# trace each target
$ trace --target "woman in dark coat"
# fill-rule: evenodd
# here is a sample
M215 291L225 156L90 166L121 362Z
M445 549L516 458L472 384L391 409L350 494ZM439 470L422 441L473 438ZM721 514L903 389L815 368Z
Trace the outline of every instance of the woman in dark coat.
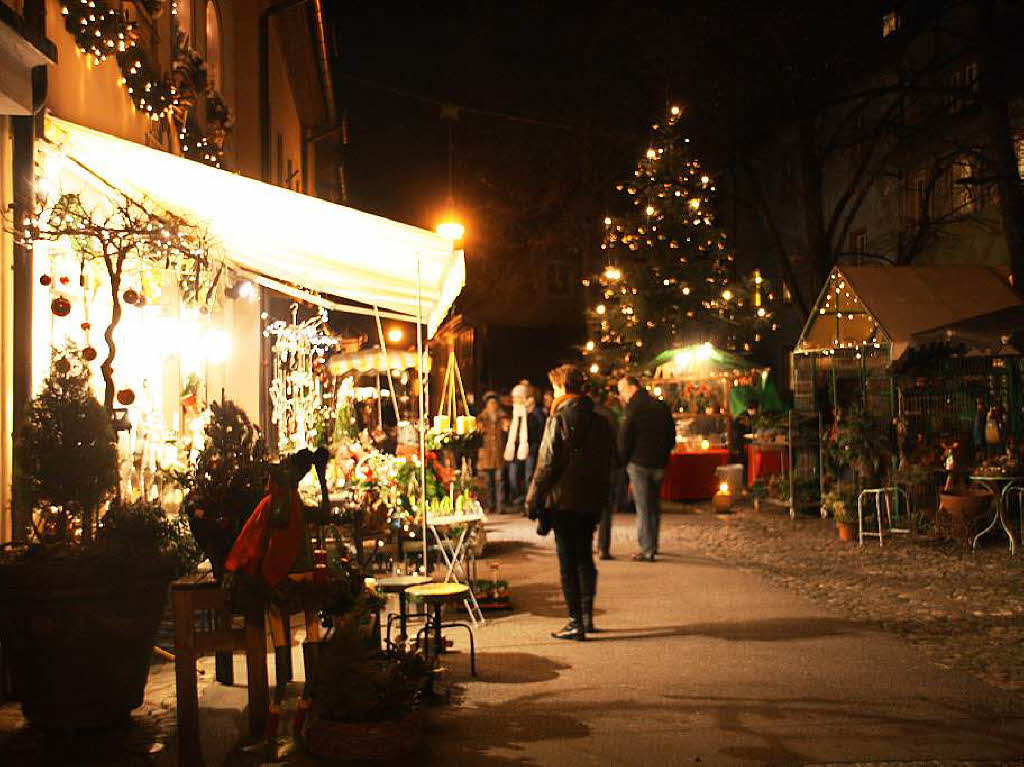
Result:
M584 394L586 381L581 370L574 365L564 365L548 373L555 392L551 415L546 422L535 471L527 496L528 517L538 520L538 533L546 533L549 526L554 531L563 591L569 614L570 621L561 631L551 634L556 638L583 641L586 633L595 631L592 618L597 574L592 552L593 535L602 509L608 499L611 467L616 446L608 422L595 412L592 400Z

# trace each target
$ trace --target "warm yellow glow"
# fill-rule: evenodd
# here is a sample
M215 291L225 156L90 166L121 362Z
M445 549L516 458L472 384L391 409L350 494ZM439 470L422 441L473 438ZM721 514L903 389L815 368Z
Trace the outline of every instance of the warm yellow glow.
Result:
M595 348L595 343L592 341L588 341L586 345L587 352L588 351L593 351Z
M728 289L722 290L722 296L724 300L728 301L732 299L733 295L732 291Z
M674 361L677 366L681 368L689 367L693 359L691 352L685 350L678 353L674 356Z
M762 307L757 309L757 316L760 317L764 317L766 314L766 310Z
M727 496L730 492L729 483L722 481L719 486L719 493Z
M596 363L592 363L589 369L589 370L591 374L597 374L599 371L599 367Z
M682 291L683 295L689 295L690 293L690 288L687 286L683 286Z
M596 313L599 315L603 315L606 313L606 309L605 305L601 304L599 304L596 308Z
M401 342L404 337L404 333L402 329L398 327L392 327L387 333L387 339L390 343L397 344Z
M651 148L649 148L646 153L646 157L649 159L654 159L657 157L657 153L655 149Z
M756 285L761 285L763 281L762 275L759 270L754 270L755 282Z
M705 175L701 177L701 181L703 185L707 185L710 181L710 178L706 175Z
M670 109L670 113L674 116L678 116L681 112L681 108L677 105L673 105Z
M701 441L701 449L704 450L708 450L710 447L710 442L706 439Z
M464 227L460 222L453 220L447 220L437 225L436 232L443 237L453 242L461 241L464 236Z
M645 212L647 216L651 216L655 214L655 209L652 205L648 205L645 210Z
M695 210L699 209L701 203L700 199L695 197L689 200L689 206Z
M660 386L656 386L653 390L654 395L658 397L662 396L663 392L662 388Z
M609 217L605 217L604 221L605 225L611 225L612 221L613 220Z
M621 270L616 267L612 266L608 266L604 272L604 276L608 279L614 281L621 279L622 275Z

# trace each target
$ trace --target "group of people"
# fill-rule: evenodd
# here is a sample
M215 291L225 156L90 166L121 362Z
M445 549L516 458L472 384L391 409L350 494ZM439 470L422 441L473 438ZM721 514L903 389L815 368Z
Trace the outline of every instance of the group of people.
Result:
M512 416L505 416L497 395L488 394L477 424L484 437L477 468L487 474L491 508L500 503L500 478L503 464L508 466L509 498L518 490L525 489L525 515L537 521L539 534L554 533L563 593L570 620L554 637L579 641L595 631L593 612L597 575L593 552L594 532L600 529L598 547L602 559L611 559L611 515L624 504L627 476L637 512L638 561L653 562L659 551L660 492L666 464L675 442L675 425L669 407L649 394L634 377L619 379L615 393L604 396L590 388L581 368L567 363L549 372L550 395L539 398L526 381L512 391Z

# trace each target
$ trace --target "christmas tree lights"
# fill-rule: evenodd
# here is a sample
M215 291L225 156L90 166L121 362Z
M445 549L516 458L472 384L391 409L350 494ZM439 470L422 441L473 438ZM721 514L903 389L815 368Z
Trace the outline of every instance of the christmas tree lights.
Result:
M632 369L668 347L710 340L725 348L746 350L776 326L772 310L775 294L760 270L743 280L737 274L734 251L725 232L716 225L713 210L716 185L694 154L681 127L682 108L671 106L663 124L654 124L650 143L637 164L631 179L615 187L626 196L628 213L604 218L603 263L600 272L582 282L592 296L587 312L588 340L583 348L592 373L610 375Z

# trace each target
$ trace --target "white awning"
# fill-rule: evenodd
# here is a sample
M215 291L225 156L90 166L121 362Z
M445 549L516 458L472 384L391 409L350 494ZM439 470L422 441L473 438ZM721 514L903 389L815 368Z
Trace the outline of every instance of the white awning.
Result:
M453 250L452 243L438 234L237 175L49 116L45 134L54 149L123 193L148 200L204 228L222 250L221 257L240 269L309 290L323 292L416 318L419 305L429 334L433 335L465 283L465 267L462 252Z

